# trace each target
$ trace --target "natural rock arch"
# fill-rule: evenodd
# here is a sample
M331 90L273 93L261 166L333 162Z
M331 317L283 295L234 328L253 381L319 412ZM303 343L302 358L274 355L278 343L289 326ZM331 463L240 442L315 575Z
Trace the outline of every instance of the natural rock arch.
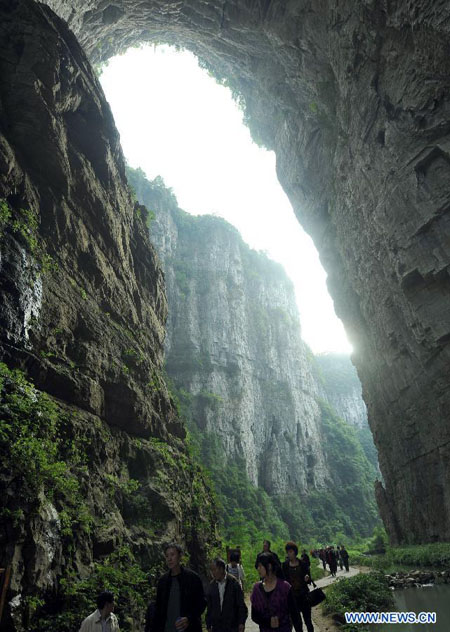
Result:
M188 47L245 97L248 123L255 136L276 151L278 176L301 222L314 239L329 277L329 286L337 312L345 324L356 347L354 358L363 386L386 489L378 486L380 507L392 541L425 541L450 538L450 432L448 422L449 341L450 333L448 211L450 207L449 39L450 8L445 1L378 2L241 0L201 2L197 0L145 2L127 0L82 2L50 0L48 4L68 22L94 62L141 41L166 41Z

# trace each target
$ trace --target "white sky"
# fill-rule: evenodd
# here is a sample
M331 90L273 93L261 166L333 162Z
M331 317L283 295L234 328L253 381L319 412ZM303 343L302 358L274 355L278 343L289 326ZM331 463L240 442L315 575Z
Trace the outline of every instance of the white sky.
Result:
M195 56L186 51L180 52L167 46L147 46L140 49L131 49L124 55L113 58L103 72L101 82L113 112L126 158L132 167L141 167L150 179L160 175L177 196L179 207L192 214L217 214L238 228L243 238L253 249L265 251L269 257L281 263L294 283L300 315L303 338L315 353L329 351L350 353L352 349L341 322L337 319L326 285L326 276L311 238L306 234L296 219L289 201L276 177L274 153L260 148L252 142L249 131L242 122L242 113L232 98L229 89L219 85L199 67Z

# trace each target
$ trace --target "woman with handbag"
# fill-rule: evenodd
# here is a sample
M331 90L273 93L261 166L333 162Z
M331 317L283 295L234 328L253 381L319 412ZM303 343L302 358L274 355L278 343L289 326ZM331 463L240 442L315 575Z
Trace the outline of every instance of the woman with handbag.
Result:
M284 576L287 582L291 584L298 610L302 615L308 632L314 632L314 628L311 617L311 605L308 598L309 590L308 585L311 580L309 574L309 568L305 562L297 557L298 549L296 543L291 541L286 543L285 549L287 554L288 559L282 565Z
M258 624L261 632L291 632L293 624L296 632L302 632L302 624L293 592L290 584L277 576L277 571L279 567L271 553L263 553L258 556L257 563L257 568L261 581L255 584L250 598L251 604L251 616L253 621Z

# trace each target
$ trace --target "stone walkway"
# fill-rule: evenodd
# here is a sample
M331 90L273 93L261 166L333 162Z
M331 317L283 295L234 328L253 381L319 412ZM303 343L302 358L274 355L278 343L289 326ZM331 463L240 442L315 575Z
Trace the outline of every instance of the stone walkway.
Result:
M314 626L315 632L331 632L337 630L337 628L331 619L322 615L320 606L313 608L313 614L312 618ZM350 566L348 574L347 572L338 570L336 579L330 575L318 580L315 582L317 586L322 588L327 586L342 577L350 577L358 574L362 571L357 567ZM251 620L251 608L249 598L246 598L247 604L249 611L249 615L245 627L245 632L259 632L259 626ZM305 624L303 626L304 632L306 632Z

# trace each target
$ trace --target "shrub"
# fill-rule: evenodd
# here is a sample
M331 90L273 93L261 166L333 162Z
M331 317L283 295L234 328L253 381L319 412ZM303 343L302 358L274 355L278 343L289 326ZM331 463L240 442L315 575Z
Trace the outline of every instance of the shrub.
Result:
M324 603L323 610L325 614L337 614L343 617L345 612L373 612L385 610L393 605L393 597L386 579L382 573L372 572L374 573L360 574L354 577L348 578L342 578L338 580L327 589L327 599Z
M121 630L128 631L136 629L136 619L143 619L148 603L150 595L150 585L149 576L137 563L130 549L124 545L105 559L94 563L90 575L84 579L79 579L75 573L69 573L61 580L59 594L47 600L47 605L42 609L37 609L35 621L31 621L35 632L71 632L78 629L83 619L96 609L95 599L98 594L105 590L111 591L115 597L115 612L118 616Z

